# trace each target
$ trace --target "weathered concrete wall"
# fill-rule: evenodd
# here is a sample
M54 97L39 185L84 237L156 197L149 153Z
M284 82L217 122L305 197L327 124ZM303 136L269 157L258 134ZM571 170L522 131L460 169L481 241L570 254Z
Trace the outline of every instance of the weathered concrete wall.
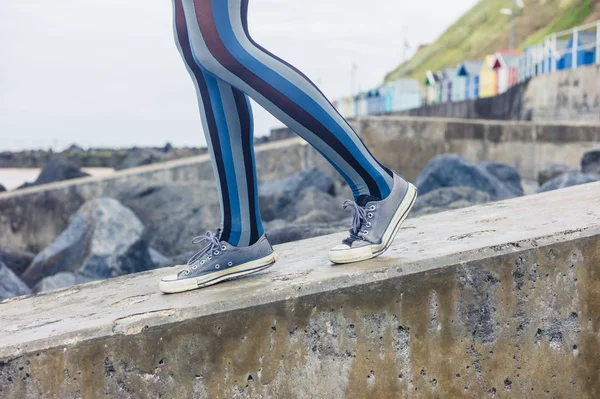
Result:
M600 66L593 65L570 70L558 71L554 73L533 78L512 88L507 92L497 96L467 101L440 104L422 107L397 113L398 115L428 117L462 118L483 119L509 120L546 121L600 121Z
M194 292L168 296L157 292L157 282L164 269L65 289L34 297L16 298L0 305L0 398L42 397L47 398L147 398L170 397L220 398L340 398L507 397L600 398L600 182L547 193L409 220L388 252L378 259L342 266L330 266L326 260L326 250L343 236L338 234L278 246L281 260L270 272Z
M441 153L457 153L474 162L488 160L508 163L515 166L524 178L537 179L538 171L554 163L563 163L578 167L582 153L600 144L600 129L597 125L536 123L401 117L370 117L354 121L353 125L372 152L384 163L411 180L415 178L431 158ZM0 247L29 250L37 252L49 245L56 236L66 228L69 218L85 201L104 195L109 195L124 184L139 178L153 179L160 183L183 181L191 183L214 178L209 157L205 155L197 157L122 171L105 178L85 178L36 187L15 192L0 193ZM297 138L257 146L257 169L260 180L281 178L308 167L316 166L337 177L336 173L320 155L303 141ZM281 130L276 134L285 135L285 131Z

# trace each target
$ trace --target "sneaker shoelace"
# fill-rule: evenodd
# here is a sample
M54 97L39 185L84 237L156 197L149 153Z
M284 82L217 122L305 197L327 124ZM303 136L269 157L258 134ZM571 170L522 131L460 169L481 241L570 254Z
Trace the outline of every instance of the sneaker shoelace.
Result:
M372 216L371 214L368 214L366 209L358 204L356 201L346 199L342 206L344 210L348 207L351 207L354 211L352 226L350 230L350 235L349 240L352 241L359 240L359 241L365 238L359 234L365 234L366 230L361 232L361 230L365 221L368 228L372 223L366 222L367 215ZM372 206L370 210L375 210Z
M199 236L192 239L192 244L199 244L205 242L209 244L195 254L189 259L187 264L188 268L183 271L187 276L189 274L191 268L196 268L195 265L207 254L209 254L209 260L213 254L216 256L218 255L220 250L224 250L227 248L220 242L220 234L218 231L216 235L209 231L205 235Z

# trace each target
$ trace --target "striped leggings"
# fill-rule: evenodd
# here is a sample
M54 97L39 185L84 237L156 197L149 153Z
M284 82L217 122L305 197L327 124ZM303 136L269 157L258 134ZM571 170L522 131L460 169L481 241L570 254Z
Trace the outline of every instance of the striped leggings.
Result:
M177 46L196 87L203 126L219 190L222 219L221 239L235 246L247 246L257 241L264 233L260 218L253 144L253 121L248 95L318 150L347 181L355 196L368 195L383 199L390 193L393 180L392 172L376 160L353 130L322 93L304 74L258 45L249 35L247 23L248 0L174 0L174 29Z

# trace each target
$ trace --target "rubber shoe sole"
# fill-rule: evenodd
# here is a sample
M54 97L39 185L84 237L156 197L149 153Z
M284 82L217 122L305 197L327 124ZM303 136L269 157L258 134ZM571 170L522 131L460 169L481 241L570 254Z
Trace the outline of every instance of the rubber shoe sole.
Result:
M278 259L278 255L274 252L262 258L220 271L216 271L209 274L198 277L192 277L180 279L176 279L176 275L163 278L159 283L159 289L165 294L178 293L206 287L237 277L253 274L271 267Z
M336 250L330 250L328 257L330 261L337 264L350 263L373 258L378 256L385 252L390 247L402 224L413 207L417 197L417 191L414 185L409 183L409 188L403 200L399 206L386 230L383 235L381 243L377 244L368 245L360 247Z

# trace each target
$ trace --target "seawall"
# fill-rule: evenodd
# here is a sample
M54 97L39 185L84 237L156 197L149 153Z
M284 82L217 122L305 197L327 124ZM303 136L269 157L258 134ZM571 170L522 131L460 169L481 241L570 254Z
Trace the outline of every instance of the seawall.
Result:
M197 397L284 398L497 397L600 397L600 182L414 219L407 221L390 249L378 259L336 267L326 261L326 250L341 240L343 233L276 246L281 260L268 272L201 290L175 295L163 295L157 291L158 277L173 270L163 269L77 286L36 296L16 298L0 303L0 396L7 399L29 397L61 398Z
M412 181L431 158L442 153L456 153L474 162L488 160L508 163L515 166L524 178L535 179L540 170L554 163L562 163L577 167L582 154L600 144L600 130L595 124L513 122L428 118L398 117L364 117L352 123L354 128L377 158ZM109 195L137 179L151 179L161 184L182 181L191 183L214 179L209 155L190 158L121 171L104 178L83 178L16 191L0 193L0 247L31 250L37 252L46 247L68 224L68 219L84 202L100 196ZM308 167L318 167L333 175L337 175L320 154L299 138L292 138L256 146L256 160L259 179L275 179L284 177ZM284 137L292 132L278 128L274 133L276 137Z

